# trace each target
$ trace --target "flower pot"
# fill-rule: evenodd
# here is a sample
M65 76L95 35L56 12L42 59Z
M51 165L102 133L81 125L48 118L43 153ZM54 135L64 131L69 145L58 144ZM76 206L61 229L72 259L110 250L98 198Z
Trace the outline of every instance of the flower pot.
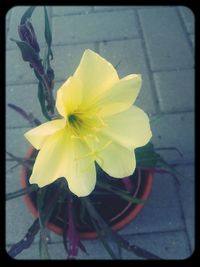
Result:
M128 202L117 195L101 189L97 186L90 196L89 196L94 206L102 217L112 228L114 230L118 231L134 220L145 204L135 204ZM101 181L110 181L111 184L116 186L121 189L126 190L131 190L131 194L135 197L146 200L151 192L153 179L152 173L145 170L142 171L136 170L132 176L121 179L112 178L103 172L99 178L97 174L97 180L101 179ZM94 239L98 237L87 215L84 219L84 223L79 217L80 211L80 201L78 197L74 197L74 201L76 224L76 228L81 239ZM58 209L54 211L46 227L57 234L62 234L64 221L63 214L66 214L67 208L67 200L61 203ZM30 210L33 216L37 217L38 213L36 199L36 192L33 192L24 196L25 203ZM29 185L30 170L23 165L21 175L21 184L24 189ZM37 152L34 148L30 147L27 152L26 158L31 158ZM50 197L52 196L55 189L55 183L53 183L48 186L48 190L51 190ZM48 199L45 199L45 203L48 203Z

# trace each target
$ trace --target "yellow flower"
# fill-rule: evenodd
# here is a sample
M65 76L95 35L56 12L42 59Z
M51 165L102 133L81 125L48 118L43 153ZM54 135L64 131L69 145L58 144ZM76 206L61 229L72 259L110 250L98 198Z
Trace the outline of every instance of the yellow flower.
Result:
M57 91L56 107L62 118L47 122L25 133L25 136L28 140L36 149L40 150L36 159L30 179L30 183L36 183L40 187L50 184L60 177L65 177L68 183L69 189L78 196L88 196L93 190L96 183L96 178L95 161L108 174L113 177L122 178L130 175L135 171L136 163L134 149L145 145L150 139L152 135L148 117L144 111L133 105L139 92L142 83L141 76L137 74L129 75L122 79L119 79L117 72L111 64L96 53L90 50L86 50L76 71Z

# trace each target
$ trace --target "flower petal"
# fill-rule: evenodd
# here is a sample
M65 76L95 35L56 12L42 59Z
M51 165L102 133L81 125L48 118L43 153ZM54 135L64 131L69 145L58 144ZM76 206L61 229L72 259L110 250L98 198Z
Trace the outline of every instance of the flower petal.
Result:
M152 133L150 127L149 119L146 113L141 109L135 106L131 106L128 110L125 111L109 117L105 118L104 121L107 125L107 127L103 128L102 132L109 138L114 140L123 146L127 147L128 148L135 148L143 146L147 144L152 136Z
M135 101L137 97L141 87L142 82L141 75L133 74L125 77L118 82L105 92L97 102L97 106L102 107L100 110L99 115L103 117L112 115L123 111L129 108Z
M56 103L56 107L58 111L62 116L66 118L67 114L73 113L77 108L80 104L82 99L82 88L81 83L79 80L75 79L72 77L70 77L70 78L66 80L62 86L58 89L57 94Z
M65 127L66 123L65 119L59 119L57 120L49 121L40 125L37 127L28 131L24 135L29 142L37 149L40 149L46 140L48 136L49 136L56 132Z
M135 155L133 150L128 149L115 142L110 140L106 137L102 135L101 135L97 137L99 138L99 140L98 147L99 145L99 150L97 147L97 153L96 160L100 167L109 175L116 178L121 178L129 176L134 172L136 165Z
M91 158L85 156L89 151L87 147L77 139L71 139L70 135L66 129L62 129L62 130L56 133L49 137L39 152L34 165L32 174L30 178L30 183L36 183L40 188L53 182L57 179L61 177L65 177L68 182L69 187L72 192L78 196L85 196L91 193L95 186L96 182L96 173L95 169L94 162Z
M112 64L107 61L102 57L96 53L91 50L87 49L84 53L82 57L81 61L73 76L75 78L81 81L82 85L84 89L83 101L90 102L92 98L93 100L97 95L101 94L108 89L115 83L119 80L118 75L115 69L112 65Z

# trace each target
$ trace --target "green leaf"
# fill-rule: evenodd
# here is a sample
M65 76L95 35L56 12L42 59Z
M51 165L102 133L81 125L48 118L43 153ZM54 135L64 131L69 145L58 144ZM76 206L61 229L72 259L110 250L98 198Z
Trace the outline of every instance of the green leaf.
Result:
M47 44L50 48L52 40L52 36L50 26L48 15L46 7L44 7L45 17L45 39L47 43Z
M103 219L96 210L88 197L85 197L81 200L83 200L91 217L98 222L99 227L105 232L105 235L111 237L113 241L115 241L118 245L127 250L131 252L140 257L151 259L161 259L161 258L154 254L142 248L135 245L132 245L130 246L128 241L124 240L121 237L118 233L114 231L107 225Z
M43 229L42 231L41 229L40 234L39 249L40 259L50 259L50 256L48 250L47 237Z
M37 207L39 214L40 232L40 239L39 246L40 258L43 259L48 259L50 258L49 255L47 241L46 233L45 232L45 228L46 224L45 219L44 204L46 192L46 188L40 188L37 193Z
M137 167L146 167L153 168L155 167L157 163L160 158L160 156L157 152L156 154L153 144L149 142L148 144L142 147L136 149L135 152Z
M99 238L103 245L106 250L112 259L117 259L117 257L114 252L105 238L105 236L102 232L97 224L94 219L93 220L91 216L91 221Z
M162 168L163 166L165 170L166 169L169 173L170 174L176 179L177 184L181 185L180 184L180 182L178 177L183 177L181 178L187 179L184 175L178 172L173 166L168 163L162 158L159 161L159 166L160 164Z
M21 19L21 20L20 24L24 24L27 20L28 19L31 17L34 10L36 6L32 6L28 8L23 15Z
M48 48L48 57L50 54L51 58L52 60L53 58L53 54L51 49L52 37L51 29L49 21L48 13L46 7L44 7L45 19L45 38Z
M46 109L45 100L44 90L43 83L40 81L39 80L38 87L38 97L40 104L42 112L44 116L47 120L51 120L51 118L48 113Z

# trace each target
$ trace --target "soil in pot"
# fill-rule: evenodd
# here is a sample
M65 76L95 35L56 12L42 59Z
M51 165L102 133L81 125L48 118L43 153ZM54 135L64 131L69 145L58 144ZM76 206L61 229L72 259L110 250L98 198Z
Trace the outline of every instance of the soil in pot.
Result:
M135 218L144 205L142 204L133 204L128 202L119 196L97 186L96 187L92 194L89 196L95 208L107 223L115 230L119 230ZM108 182L119 189L126 190L126 185L123 180L126 179L131 187L131 194L137 198L146 199L151 191L152 183L152 176L146 171L142 171L139 176L138 170L135 171L133 175L127 178L121 179L112 178L98 168L97 174L97 180L104 182ZM74 195L73 202L74 212L74 216L76 224L76 228L79 233L81 238L96 238L96 233L92 225L87 211L83 212L80 199ZM58 234L63 234L63 227L67 219L67 203L68 199L67 194L62 201L58 203L49 220L47 227ZM46 206L49 204L57 189L58 191L59 183L66 178L59 178L57 181L47 186L47 189L44 202ZM26 196L26 201L33 214L37 216L37 192L33 192ZM24 167L22 181L23 186L29 185L29 178L31 174L30 170ZM37 155L37 151L33 150L29 152L29 156L34 157ZM83 216L79 215L83 214Z

